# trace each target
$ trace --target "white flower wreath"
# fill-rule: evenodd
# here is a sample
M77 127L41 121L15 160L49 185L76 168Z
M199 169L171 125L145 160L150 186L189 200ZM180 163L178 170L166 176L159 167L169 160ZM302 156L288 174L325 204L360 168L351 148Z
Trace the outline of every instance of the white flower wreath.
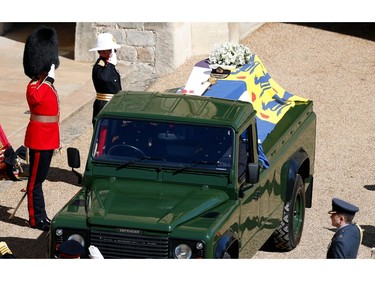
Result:
M225 69L234 69L248 63L252 54L249 48L238 43L230 42L226 42L220 45L216 45L214 49L209 56L209 63L211 68L215 69L218 67Z

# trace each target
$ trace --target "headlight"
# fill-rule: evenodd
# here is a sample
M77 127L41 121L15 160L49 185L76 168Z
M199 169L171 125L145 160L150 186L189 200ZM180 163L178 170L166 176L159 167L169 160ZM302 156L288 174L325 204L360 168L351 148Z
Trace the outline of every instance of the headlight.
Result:
M202 241L193 240L179 239L173 239L173 237L170 241L170 256L171 258L182 259L197 259L204 258L205 246L204 242Z
M56 229L55 234L56 232L56 236L61 237L63 234L63 230L61 228L57 228L59 229Z
M179 259L190 259L192 254L192 250L191 249L188 245L184 244L179 244L175 249L174 253L176 258Z
M72 234L74 235L70 235L68 238L68 240L75 240L81 244L83 246L85 246L85 241L83 237L81 235L77 234Z

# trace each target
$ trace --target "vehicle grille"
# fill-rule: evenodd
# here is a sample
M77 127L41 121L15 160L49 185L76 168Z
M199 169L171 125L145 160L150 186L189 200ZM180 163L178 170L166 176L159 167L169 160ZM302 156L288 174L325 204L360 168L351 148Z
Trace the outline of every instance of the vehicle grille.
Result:
M168 258L169 248L169 241L168 237L150 236L134 234L98 231L91 231L91 244L97 246L104 257L105 258L152 258L157 259Z

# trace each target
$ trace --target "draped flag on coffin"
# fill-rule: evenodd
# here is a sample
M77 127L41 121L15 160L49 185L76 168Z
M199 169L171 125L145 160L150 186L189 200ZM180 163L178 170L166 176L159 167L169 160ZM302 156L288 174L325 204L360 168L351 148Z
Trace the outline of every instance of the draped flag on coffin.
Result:
M208 59L200 61L195 65L186 85L182 91L183 94L191 94L216 97L234 100L241 100L251 102L256 112L258 136L260 145L267 136L290 108L294 106L297 102L307 102L308 100L292 94L286 91L275 81L271 77L257 55L253 54L249 62L241 67L232 70L226 78L216 80L216 83L212 84L208 82L212 70L209 68ZM262 153L262 147L259 147L259 152Z
M198 94L205 96L209 96L234 100L241 100L251 102L257 113L258 123L258 130L260 142L263 142L265 138L272 130L290 108L294 106L296 102L305 102L309 100L296 96L286 91L274 80L271 77L257 55L253 54L248 64L231 71L230 75L224 79L217 79L216 84L208 85L203 93L202 86L207 81L210 76L211 70L209 67L208 60L204 60L196 64L186 86L185 87L183 93ZM193 87L196 82L198 89ZM189 83L189 80L195 82L195 83Z

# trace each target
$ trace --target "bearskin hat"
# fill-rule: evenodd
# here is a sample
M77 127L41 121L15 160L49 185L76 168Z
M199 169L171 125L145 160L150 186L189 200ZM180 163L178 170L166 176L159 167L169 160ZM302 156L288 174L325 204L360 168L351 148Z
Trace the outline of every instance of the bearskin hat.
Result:
M50 69L52 64L55 64L55 69L57 69L59 65L58 46L58 39L56 31L52 27L41 26L33 31L28 37L26 41L24 50L23 59L24 73L30 78L36 77L43 73L47 73Z

